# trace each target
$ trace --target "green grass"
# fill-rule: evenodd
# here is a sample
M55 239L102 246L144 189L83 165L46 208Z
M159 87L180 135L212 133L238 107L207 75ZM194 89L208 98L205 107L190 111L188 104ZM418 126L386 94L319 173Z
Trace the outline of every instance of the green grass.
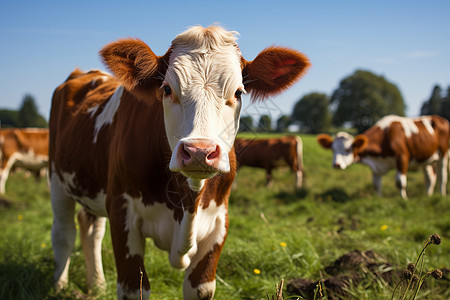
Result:
M422 172L411 172L408 177L408 202L402 200L395 186L393 171L383 178L383 196L377 198L371 184L371 175L368 168L362 165L353 165L348 170L340 171L331 168L331 153L319 147L314 136L304 135L305 188L299 191L294 190L294 176L285 168L274 171L274 182L271 188L265 188L265 174L263 170L242 167L238 175L237 189L232 192L229 212L230 226L227 240L219 262L216 299L267 299L266 293L274 296L276 284L285 279L285 287L292 278L307 278L315 281L329 276L323 269L340 256L356 249L361 251L372 250L383 256L397 270L404 269L408 262L414 262L428 236L435 233L442 237L442 244L428 246L425 257L425 269L450 268L450 197L442 197L438 194L426 198ZM62 294L56 294L52 287L53 263L50 235L52 220L49 192L45 181L37 182L18 173L11 176L7 184L7 193L3 198L9 201L10 205L0 204L0 299L73 299L77 295L86 291L85 269L82 251L78 239L73 253L70 274L70 288ZM158 250L149 239L147 243L146 266L152 285L152 299L182 299L182 287L183 273L170 267L166 253ZM352 287L349 293L356 299L390 299L394 286L368 278ZM110 238L108 230L103 243L103 260L109 291L99 299L115 299L115 270ZM447 281L438 281L428 278L416 299L450 299L450 286Z

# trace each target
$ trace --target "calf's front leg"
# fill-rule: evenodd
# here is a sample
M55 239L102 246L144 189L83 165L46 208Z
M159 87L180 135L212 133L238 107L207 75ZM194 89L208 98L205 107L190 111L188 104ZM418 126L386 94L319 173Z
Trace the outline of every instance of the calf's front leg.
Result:
M117 272L117 295L119 300L146 299L150 298L150 284L144 266L145 239L142 236L136 225L133 221L132 208L130 203L124 204L126 202L121 199L113 205L107 205L111 208L108 211L110 222L111 236L114 254ZM142 277L142 290L141 287L141 275ZM142 299L140 296L142 292Z
M187 269L184 277L183 292L184 300L208 300L213 299L215 291L216 285L215 277L217 266L222 249L224 245L228 229L228 218L226 213L217 217L215 221L215 229L203 240L198 243L198 251L192 259L190 265Z
M372 173L372 178L373 184L378 196L381 197L382 178L382 176L378 174Z

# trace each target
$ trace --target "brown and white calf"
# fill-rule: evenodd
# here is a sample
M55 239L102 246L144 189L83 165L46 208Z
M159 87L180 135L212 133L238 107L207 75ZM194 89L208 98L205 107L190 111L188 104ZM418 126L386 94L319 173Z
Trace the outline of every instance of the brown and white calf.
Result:
M409 167L423 166L428 196L433 193L436 182L436 177L439 177L441 194L445 197L448 172L449 121L438 116L424 116L416 118L406 118L392 115L381 118L377 123L362 134L354 137L344 132L338 133L334 139L330 135L322 134L317 137L319 144L328 149L332 149L334 155L333 160L333 168L344 169L355 162L360 162L369 166L373 175L373 183L379 195L381 195L381 176L391 169L397 169L396 182L402 197L406 200L407 172ZM433 166L437 163L437 176Z
M298 51L279 47L271 47L264 50L252 61L245 61L236 43L236 34L217 26L205 28L198 26L189 29L176 37L165 55L157 57L144 42L136 39L123 39L105 46L100 53L102 60L113 73L112 77L100 71L83 72L76 70L55 91L51 108L50 129L51 194L54 217L52 240L56 265L55 277L57 289L67 286L70 255L76 235L74 219L76 201L83 206L78 216L82 244L85 256L89 288L105 284L101 259L101 244L108 216L117 272L117 294L119 299L140 299L140 270L143 272L143 299L150 296L150 286L144 265L145 238L151 237L157 247L168 252L171 266L185 270L183 290L184 299L212 299L215 291L215 275L218 261L228 230L228 199L235 174L235 157L233 145L238 126L241 104L241 95L249 91L254 99L263 99L280 92L298 80L309 66L308 59Z
M49 133L48 129L34 128L25 128L21 129L17 128L12 128L10 129L0 129L0 159L1 163L0 178L0 194L4 194L6 190L6 183L10 173L15 168L21 168L37 175L39 175L42 170L48 168L48 158Z
M283 136L283 137L255 139L251 139L235 138L235 149L238 168L245 166L266 169L266 182L268 186L272 183L272 170L278 166L287 165L296 176L296 187L301 189L303 181L303 147L301 138L297 136Z

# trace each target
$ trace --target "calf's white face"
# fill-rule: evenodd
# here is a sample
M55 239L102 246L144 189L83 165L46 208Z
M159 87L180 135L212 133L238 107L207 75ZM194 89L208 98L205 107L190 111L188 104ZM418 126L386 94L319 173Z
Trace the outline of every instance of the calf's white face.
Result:
M318 135L317 140L320 145L326 149L331 149L333 152L333 158L332 167L339 169L345 169L352 164L355 160L355 154L358 155L367 147L369 142L367 136L362 134L355 137L345 132L339 132L334 139L327 134L322 134Z
M263 100L270 96L278 94L293 84L303 75L310 65L306 56L292 49L272 46L265 49L252 61L246 61L242 56L236 42L236 32L230 32L216 26L205 28L198 26L189 29L175 38L169 51L163 56L157 57L144 42L136 39L120 40L107 45L99 52L104 62L127 92L124 97L132 96L143 101L158 101L162 95L165 131L172 153L169 169L181 173L188 178L188 183L193 190L200 190L205 180L219 173L230 172L230 164L228 154L231 151L238 128L241 105L240 95L245 92L243 78L245 77L245 88L251 93L254 100L259 99ZM155 93L156 87L161 87L160 91Z
M236 38L232 32L224 32L217 41L215 37L196 39L196 31L192 29L176 37L172 44L172 51L168 67L162 87L165 127L168 140L172 151L172 155L169 167L172 171L180 172L188 178L192 188L202 184L196 181L211 177L220 172L229 172L230 168L228 154L232 147L238 128L241 105L241 94L245 92L242 77L241 54L235 42Z
M340 169L345 169L349 166L354 162L354 155L352 145L354 140L353 136L347 134L345 135L336 136L332 144L333 158L333 164L332 162L333 167Z

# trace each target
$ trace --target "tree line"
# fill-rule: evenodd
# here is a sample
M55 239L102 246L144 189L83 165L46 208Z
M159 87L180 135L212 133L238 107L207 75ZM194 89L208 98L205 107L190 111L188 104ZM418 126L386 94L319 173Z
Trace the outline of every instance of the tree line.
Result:
M450 121L450 86L447 87L446 94L439 85L435 85L432 91L432 93L428 101L426 101L422 104L421 111L421 115L429 115L436 114L441 116Z
M48 127L47 121L43 116L39 114L35 99L31 94L26 94L24 97L18 110L0 109L0 124L2 128L20 128L33 127L44 128Z
M261 116L259 121L256 125L250 116L241 116L241 131L269 131L286 132L289 126L293 124L297 125L300 132L315 134L323 132L328 132L333 128L338 128L342 127L353 128L360 133L366 130L385 115L392 114L401 116L405 115L406 106L400 91L396 85L390 82L383 76L378 75L366 70L358 70L341 80L337 89L329 96L323 93L316 92L305 95L295 103L292 113L288 115L282 115L276 122L275 130L271 125L271 121L268 115ZM436 114L450 120L450 85L445 95L440 87L436 84L429 99L424 101L420 114L427 115Z

